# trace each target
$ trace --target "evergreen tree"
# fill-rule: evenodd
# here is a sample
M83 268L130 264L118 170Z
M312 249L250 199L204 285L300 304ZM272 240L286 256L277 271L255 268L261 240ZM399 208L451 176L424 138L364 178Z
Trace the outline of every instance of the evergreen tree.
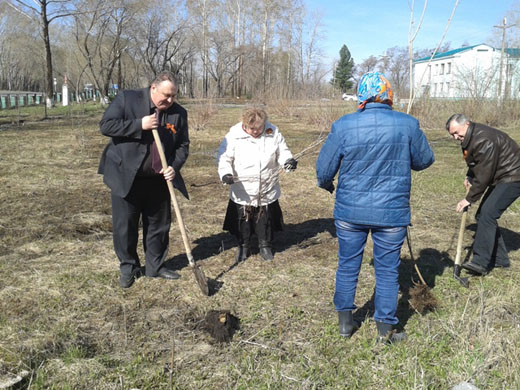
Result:
M352 88L353 84L351 79L353 74L354 62L348 49L346 45L343 45L339 52L340 56L339 62L335 70L334 77L331 82L334 86L340 89L342 93L343 93Z

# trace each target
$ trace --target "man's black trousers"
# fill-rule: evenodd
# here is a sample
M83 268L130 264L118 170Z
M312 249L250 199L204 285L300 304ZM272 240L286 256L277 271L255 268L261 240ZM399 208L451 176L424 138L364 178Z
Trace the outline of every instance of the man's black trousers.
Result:
M476 214L477 224L477 229L473 246L473 262L483 267L488 269L494 266L509 266L509 261L508 252L506 247L498 225L498 220L506 209L520 196L520 182L514 182L510 183L500 183L493 187L489 187L482 200Z
M124 198L116 196L112 193L112 213L114 249L119 260L121 274L126 275L136 271L140 266L140 262L137 251L140 218L142 218L143 240L147 276L156 276L168 252L169 232L171 221L170 195L165 181L162 176L148 178L136 178L128 195Z

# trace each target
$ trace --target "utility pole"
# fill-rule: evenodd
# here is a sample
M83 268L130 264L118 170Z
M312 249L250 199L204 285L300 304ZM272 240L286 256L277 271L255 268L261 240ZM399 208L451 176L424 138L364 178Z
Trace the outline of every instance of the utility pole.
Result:
M501 50L500 65L499 76L498 95L498 99L502 99L502 87L503 65L505 51L506 33L507 29L515 26L515 24L509 25L508 27L506 17L504 17L503 22L503 24L499 26L494 26L495 28L499 28L503 30L502 33L502 41ZM507 72L507 64L506 66L506 74ZM507 81L507 74L506 76L506 83Z

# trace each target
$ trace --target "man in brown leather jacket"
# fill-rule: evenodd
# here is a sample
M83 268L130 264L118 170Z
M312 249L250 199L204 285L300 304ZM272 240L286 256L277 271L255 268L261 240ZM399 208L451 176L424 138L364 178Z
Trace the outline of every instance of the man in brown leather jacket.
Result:
M484 195L476 214L477 228L473 246L473 260L461 266L473 274L485 275L494 267L502 267L506 268L510 267L508 253L497 222L503 213L520 195L520 149L517 143L505 133L496 129L477 123L469 121L464 114L455 114L449 118L446 124L446 129L455 140L460 140L464 158L468 167L468 172L464 184L468 191L467 196L457 204L456 211L460 212L480 199Z

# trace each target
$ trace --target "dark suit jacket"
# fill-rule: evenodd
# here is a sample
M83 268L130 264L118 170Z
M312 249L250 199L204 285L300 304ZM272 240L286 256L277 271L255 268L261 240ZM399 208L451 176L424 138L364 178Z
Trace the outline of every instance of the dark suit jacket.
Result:
M118 94L105 112L100 123L101 134L112 138L103 152L97 173L104 174L104 181L116 196L127 197L135 178L136 174L146 155L147 146L141 139L142 135L141 118L150 114L150 88L135 90L125 90ZM175 171L175 177L172 184L188 199L187 189L180 173L181 168L187 159L189 151L189 140L187 116L186 110L175 102L163 115L166 124L173 125L175 132L162 127L158 129L168 165L173 167Z

